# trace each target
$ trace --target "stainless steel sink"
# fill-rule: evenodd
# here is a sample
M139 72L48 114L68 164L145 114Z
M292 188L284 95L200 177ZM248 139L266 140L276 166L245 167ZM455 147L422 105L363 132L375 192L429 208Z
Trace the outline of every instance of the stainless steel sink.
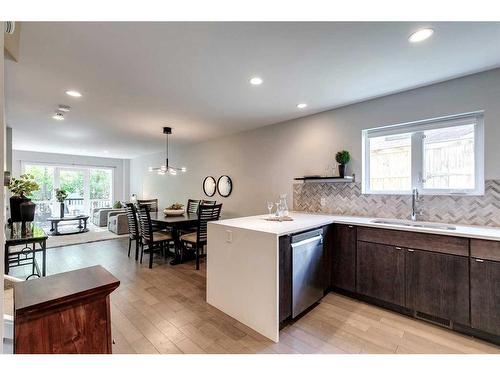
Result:
M444 230L456 230L455 226L447 224L434 223L422 222L416 222L404 220L390 219L373 219L372 223L384 224L401 226L421 228L435 229Z

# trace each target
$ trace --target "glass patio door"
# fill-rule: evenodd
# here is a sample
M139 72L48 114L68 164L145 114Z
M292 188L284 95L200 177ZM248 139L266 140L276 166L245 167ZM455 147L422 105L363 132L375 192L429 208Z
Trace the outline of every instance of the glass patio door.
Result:
M88 214L90 211L90 205L89 198L90 200L89 187L89 169L72 168L62 167L56 169L55 177L56 183L55 185L69 194L65 202L65 210L66 214L71 215Z
M70 215L86 214L90 215L93 209L107 207L111 207L113 203L113 169L104 167L68 166L47 165L31 163L26 163L23 167L23 173L28 173L33 175L40 188L39 190L33 193L33 200L37 205L36 215L35 220L39 222L45 222L48 217L53 216L59 216L60 212L60 203L56 201L54 189L59 188L68 191L68 196L65 202L65 214Z

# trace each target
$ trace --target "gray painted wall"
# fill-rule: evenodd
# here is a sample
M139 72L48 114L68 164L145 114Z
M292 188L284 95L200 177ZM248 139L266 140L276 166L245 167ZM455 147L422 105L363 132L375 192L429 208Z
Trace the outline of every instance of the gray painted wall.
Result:
M211 175L217 178L224 173L232 177L234 186L233 194L229 198L215 197L224 204L224 213L229 216L239 216L267 212L266 200L277 200L279 193L288 193L290 207L292 204L293 177L309 174L332 174L335 167L334 152L343 149L351 150L352 158L348 173L355 172L359 182L361 178L361 130L368 128L479 110L485 110L485 179L500 179L500 149L498 145L500 138L500 68L485 72L336 109L310 116L198 144L179 150L174 149L171 155L171 162L180 166L185 165L188 169L188 174L175 176L158 176L147 171L148 166L162 165L164 154L153 154L131 160L131 192L145 198L158 197L163 207L176 201L184 202L189 198L203 197L202 182L205 176ZM175 124L172 142L175 146Z

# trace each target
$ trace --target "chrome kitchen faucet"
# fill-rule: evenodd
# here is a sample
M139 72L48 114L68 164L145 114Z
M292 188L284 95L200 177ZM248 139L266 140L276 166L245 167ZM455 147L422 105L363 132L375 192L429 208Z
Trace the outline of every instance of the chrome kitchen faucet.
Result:
M412 205L411 220L413 221L417 221L418 216L422 214L422 211L417 211L416 208L417 203L421 201L417 188L414 188L412 192Z

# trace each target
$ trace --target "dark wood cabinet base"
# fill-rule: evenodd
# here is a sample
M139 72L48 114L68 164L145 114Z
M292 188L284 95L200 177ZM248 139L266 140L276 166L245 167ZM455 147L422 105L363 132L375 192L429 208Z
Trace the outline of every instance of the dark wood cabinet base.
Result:
M14 287L14 306L15 312L14 327L15 343L14 354L112 354L111 320L110 305L110 293L119 286L120 281L101 266L93 266L20 283L16 283Z

